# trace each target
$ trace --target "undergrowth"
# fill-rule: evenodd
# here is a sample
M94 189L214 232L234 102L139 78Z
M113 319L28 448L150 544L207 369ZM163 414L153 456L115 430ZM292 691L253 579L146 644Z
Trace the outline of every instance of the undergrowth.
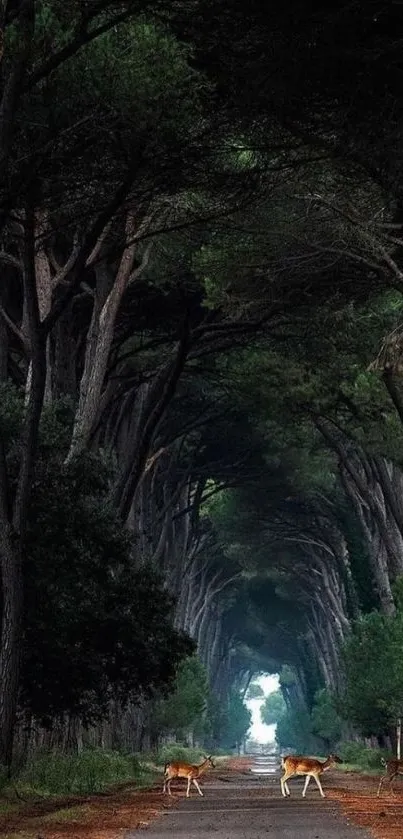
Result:
M342 743L338 749L338 753L343 761L343 765L339 768L352 771L375 772L379 772L383 771L381 758L387 759L391 756L386 750L370 748L356 742L352 741Z
M41 795L90 794L104 791L106 788L122 782L133 782L140 787L149 784L155 779L155 773L148 767L142 764L136 756L96 748L83 750L80 754L66 754L56 751L39 754L32 758L13 781L14 787L22 794L36 793Z

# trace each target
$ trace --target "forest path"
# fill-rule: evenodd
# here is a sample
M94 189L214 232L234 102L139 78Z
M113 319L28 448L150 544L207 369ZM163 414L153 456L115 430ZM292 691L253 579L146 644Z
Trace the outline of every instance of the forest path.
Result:
M180 789L181 797L178 807L165 810L146 830L147 839L216 839L292 839L371 839L375 835L364 829L350 824L347 816L343 815L339 804L330 797L321 798L314 782L310 784L306 798L302 798L302 780L296 779L290 782L291 799L285 800L281 795L279 780L280 773L278 763L273 759L264 762L260 757L250 768L243 771L223 771L218 768L202 779L203 799L194 789L187 800L182 791L185 782L177 782L175 793ZM331 773L327 773L322 784L326 795L332 783ZM137 839L146 832L140 829L128 833L126 839Z
M379 777L331 770L322 780L326 798L322 800L312 781L305 800L301 798L302 780L290 780L291 799L283 800L280 790L278 764L271 761L263 775L261 763L251 772L251 759L231 758L228 763L220 764L202 779L203 799L194 791L189 799L185 798L186 783L177 781L172 797L162 795L162 777L152 788L138 789L134 783L123 784L102 794L72 797L57 797L24 802L0 796L0 838L9 839L124 839L230 839L351 839L403 839L403 780L395 780L396 795L391 795L387 787L379 799L376 795Z

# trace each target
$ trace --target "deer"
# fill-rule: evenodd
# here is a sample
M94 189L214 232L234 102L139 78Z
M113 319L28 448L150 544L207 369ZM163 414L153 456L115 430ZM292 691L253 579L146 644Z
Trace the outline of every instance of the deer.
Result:
M390 759L386 761L381 757L381 764L385 767L386 771L385 775L381 777L378 788L377 795L379 797L383 783L387 778L389 781L391 793L395 794L392 786L392 782L395 777L400 774L403 775L403 760L395 758Z
M283 797L290 796L290 792L286 781L294 775L305 775L306 779L302 795L304 798L311 778L312 776L315 780L323 799L325 796L319 778L320 775L335 765L343 762L337 755L332 754L324 761L303 756L288 756L282 758L282 766L284 773L280 780Z
M211 756L208 756L200 765L194 765L179 761L166 763L164 767L164 777L163 794L167 791L169 795L172 795L170 787L172 780L178 778L188 779L186 797L190 797L190 788L192 781L201 796L203 795L197 780L203 772L205 772L209 766L216 768Z

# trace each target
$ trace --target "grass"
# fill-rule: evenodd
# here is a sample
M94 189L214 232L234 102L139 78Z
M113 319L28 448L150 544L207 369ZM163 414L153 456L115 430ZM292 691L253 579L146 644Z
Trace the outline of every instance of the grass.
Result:
M0 800L0 817L18 811L19 807L19 803L15 802L11 802L7 800Z
M81 804L73 799L68 807L67 796L91 796L126 784L139 789L147 788L162 780L162 769L165 763L175 759L191 763L200 763L205 755L203 751L174 744L160 748L157 752L140 756L93 748L84 750L79 754L66 754L56 751L43 752L34 756L11 783L2 776L0 786L2 795L0 799L0 819L20 810L25 811L28 805L38 803L38 799L53 799L57 808L60 799L59 810L50 814L49 819L66 822L85 819L87 811L85 803ZM225 762L225 757L220 757L218 763ZM41 819L47 820L49 816L45 815Z
M345 772L360 773L368 775L378 776L382 771L383 767L381 766L377 769L373 768L369 768L368 766L355 763L349 763L344 762L344 764L337 767L339 771Z
M48 823L71 822L78 822L83 823L87 819L91 817L92 813L91 809L86 804L81 806L66 807L53 811L47 815L39 817L36 821L44 824Z
M1 839L37 839L37 833L35 830L31 831L27 831L23 830L25 831L21 831L9 833L1 833Z
M152 767L142 762L134 755L94 748L84 750L79 754L65 754L55 751L43 753L35 756L26 766L12 784L3 786L3 793L15 791L24 798L34 795L46 796L79 795L89 795L102 792L108 788L126 782L141 788L153 783L156 774Z

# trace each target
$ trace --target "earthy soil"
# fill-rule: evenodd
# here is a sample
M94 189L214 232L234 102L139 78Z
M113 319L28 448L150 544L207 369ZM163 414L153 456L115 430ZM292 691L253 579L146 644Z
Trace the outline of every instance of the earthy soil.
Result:
M106 795L96 795L89 797L61 798L24 804L19 803L17 808L0 815L0 836L9 839L68 839L116 839L123 836L129 829L144 827L163 810L175 804L175 797L168 801L166 796L161 796L161 788L139 791L129 785L119 788Z
M132 786L125 784L105 794L88 797L70 797L25 803L9 797L6 802L0 799L0 804L5 805L0 811L0 837L10 839L123 839L128 832L140 828L146 828L161 812L174 805L185 796L183 786L172 787L173 797L162 796L160 784L148 790L137 790ZM326 797L339 803L343 812L352 823L364 827L377 839L403 839L403 781L395 781L395 795L389 792L387 784L379 799L376 795L379 777L332 771L326 778ZM232 773L249 775L250 758L231 758L225 765L220 765L203 778L203 784L209 785L209 780L230 781Z
M367 828L376 839L403 839L403 784L401 780L395 780L393 785L395 794L391 793L386 782L379 798L377 796L377 790L380 776L366 776L353 773L332 773L331 787L329 774L328 782L327 797L339 802L344 813L356 824Z

